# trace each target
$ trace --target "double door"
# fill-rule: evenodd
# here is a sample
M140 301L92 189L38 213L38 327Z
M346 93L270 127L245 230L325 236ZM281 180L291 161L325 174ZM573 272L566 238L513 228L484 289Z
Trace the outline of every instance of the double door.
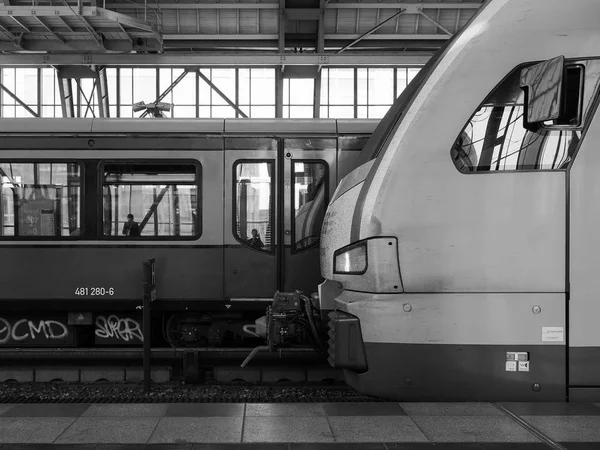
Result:
M274 139L268 138L232 138L226 140L225 165L224 239L225 243L224 268L224 294L226 298L254 300L272 298L276 290L284 291L301 290L307 294L314 292L321 281L319 258L319 237L325 210L336 186L336 140L332 138L311 139L307 138Z

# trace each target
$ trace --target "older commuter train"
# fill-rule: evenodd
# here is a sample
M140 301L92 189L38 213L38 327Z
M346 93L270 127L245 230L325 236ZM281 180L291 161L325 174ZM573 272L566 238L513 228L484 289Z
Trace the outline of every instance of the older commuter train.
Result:
M0 345L6 347L141 344L140 308L143 291L144 261L154 257L157 301L153 303L153 333L172 346L208 346L237 345L250 336L243 328L262 313L276 290L300 289L315 293L320 282L318 241L325 208L339 180L350 171L377 120L234 120L4 119L0 121L0 171L2 194L0 205Z
M319 289L320 309L330 312L330 363L345 370L346 381L360 392L397 400L600 400L600 276L600 239L598 231L600 179L600 113L598 107L600 88L600 3L596 0L488 0L463 31L456 36L428 63L395 103L361 153L356 168L341 181L328 207L321 237L321 268L325 281Z

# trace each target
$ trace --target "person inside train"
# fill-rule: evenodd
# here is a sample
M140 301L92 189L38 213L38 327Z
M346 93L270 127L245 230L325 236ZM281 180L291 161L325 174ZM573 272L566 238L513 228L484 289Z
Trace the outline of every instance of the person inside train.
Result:
M251 238L247 240L247 242L252 248L261 249L265 246L261 239L259 233L257 229L252 229L251 234L252 232L252 236Z
M138 223L134 221L134 217L132 214L128 214L127 217L127 221L124 225L122 232L123 235L130 236L139 236L141 235L139 225Z

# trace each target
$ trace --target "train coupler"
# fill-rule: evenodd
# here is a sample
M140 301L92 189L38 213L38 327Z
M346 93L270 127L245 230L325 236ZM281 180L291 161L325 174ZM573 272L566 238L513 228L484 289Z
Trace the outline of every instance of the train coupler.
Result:
M310 299L300 291L290 292L281 292L277 291L274 296L273 303L266 309L266 315L256 320L254 326L245 326L244 330L248 333L266 340L266 345L257 347L253 350L242 364L244 368L259 351L274 351L279 348L308 342L317 350L324 350L321 338L322 331L320 314L315 306L315 299L312 295Z

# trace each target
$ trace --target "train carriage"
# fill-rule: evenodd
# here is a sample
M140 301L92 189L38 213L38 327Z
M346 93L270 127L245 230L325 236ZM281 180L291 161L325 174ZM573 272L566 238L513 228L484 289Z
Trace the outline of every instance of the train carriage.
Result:
M319 232L326 205L339 179L347 173L377 121L311 120L234 120L6 119L0 121L0 174L2 181L0 252L0 300L1 304L0 346L140 344L141 334L134 324L142 296L143 262L155 257L158 301L154 305L157 336L175 346L223 345L250 337L242 328L261 314L277 289L316 291L319 281ZM132 214L140 234L129 231L127 215ZM253 229L257 231L260 242L252 242Z
M322 233L321 268L326 281L320 287L321 309L331 310L330 351L333 366L345 369L347 382L361 392L397 400L600 400L600 330L597 325L599 308L596 270L600 265L600 241L595 227L600 214L597 192L600 74L600 34L597 24L600 6L596 0L489 0L464 28L423 69L390 110L360 156L356 169L342 180L328 208Z

